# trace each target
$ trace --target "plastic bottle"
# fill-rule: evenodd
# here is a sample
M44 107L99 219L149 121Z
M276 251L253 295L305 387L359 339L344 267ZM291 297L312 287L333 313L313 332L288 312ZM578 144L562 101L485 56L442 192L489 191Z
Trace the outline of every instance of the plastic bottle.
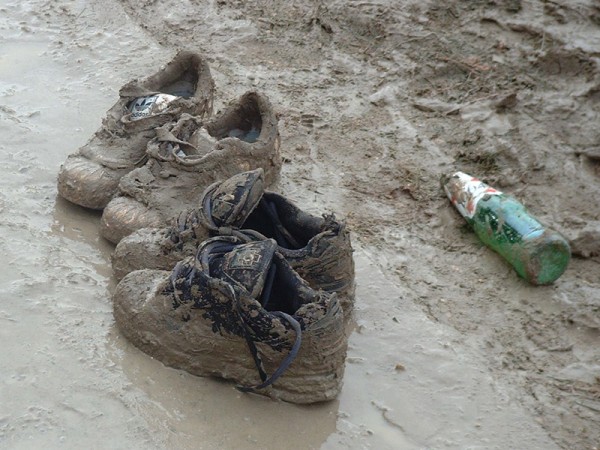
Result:
M455 172L444 181L443 186L450 200L471 226L482 241L506 259L514 268L519 275L531 283L537 285L550 284L561 276L568 264L571 254L569 244L560 234L545 227L527 212L524 206L514 198L495 189L475 178L462 172Z

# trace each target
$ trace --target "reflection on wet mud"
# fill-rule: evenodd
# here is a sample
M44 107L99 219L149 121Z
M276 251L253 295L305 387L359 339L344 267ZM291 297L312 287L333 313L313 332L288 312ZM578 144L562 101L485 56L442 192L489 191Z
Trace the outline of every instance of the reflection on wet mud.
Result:
M185 372L167 367L137 349L120 336L117 328L112 327L107 346L111 360L121 369L133 386L144 392L148 400L139 405L139 413L151 424L162 425L167 434L167 442L170 448L194 448L199 438L221 448L279 448L285 440L285 448L295 449L318 448L336 428L338 401L306 406L279 402L257 395L242 393L236 390L233 383L209 377L196 377Z

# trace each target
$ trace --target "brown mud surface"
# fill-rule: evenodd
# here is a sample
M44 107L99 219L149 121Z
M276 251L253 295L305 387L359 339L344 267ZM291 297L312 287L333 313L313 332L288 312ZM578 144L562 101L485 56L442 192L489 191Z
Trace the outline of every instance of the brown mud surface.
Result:
M0 157L3 167L0 194L0 338L0 448L262 448L401 448L593 449L600 443L600 24L600 6L592 0L393 1L141 0L6 1L0 3ZM207 55L216 84L216 111L252 87L266 92L279 114L284 164L278 189L312 214L332 210L345 217L353 234L357 267L356 328L350 338L343 392L337 401L303 408L238 392L230 384L169 369L129 345L115 328L110 297L114 284L110 269L111 245L98 236L100 216L56 198L56 175L61 162L94 132L125 81L153 72L180 48L199 50ZM539 219L566 234L576 255L564 275L550 287L531 287L472 234L439 188L440 176L452 170L464 170L519 198Z

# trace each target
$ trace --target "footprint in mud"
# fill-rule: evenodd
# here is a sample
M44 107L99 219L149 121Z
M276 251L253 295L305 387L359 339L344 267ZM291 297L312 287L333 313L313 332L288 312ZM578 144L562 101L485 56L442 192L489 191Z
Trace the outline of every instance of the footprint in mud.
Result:
M583 76L587 79L590 79L599 72L596 64L589 55L578 49L568 49L562 46L551 49L543 54L537 59L535 64L544 74L552 76Z
M326 123L320 116L312 114L302 114L300 120L302 125L310 130L323 128L326 127Z
M302 114L301 117L301 124L305 127L309 129L313 129L315 124L315 120L319 117L318 116L310 114Z

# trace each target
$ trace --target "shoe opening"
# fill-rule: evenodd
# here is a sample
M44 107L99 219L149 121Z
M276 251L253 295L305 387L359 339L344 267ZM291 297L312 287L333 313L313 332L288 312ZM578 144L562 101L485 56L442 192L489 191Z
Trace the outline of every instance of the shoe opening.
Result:
M217 139L232 138L236 138L249 143L254 143L259 139L262 129L262 118L259 106L254 96L245 96L240 103L233 108L227 111L221 116L215 119L212 123L207 125L208 132Z
M275 254L261 297L259 300L264 308L268 311L279 311L293 316L301 306L314 301L314 297L310 295L311 290L307 289L299 276L284 259L282 256Z
M324 230L325 222L323 218L313 216L300 210L286 199L278 194L266 192L258 205L240 228L255 230L268 238L275 239L280 247L291 250L296 250L304 248L312 238Z
M192 97L195 93L198 80L198 74L196 69L189 68L181 73L178 79L167 82L160 90L162 92L171 95L182 97L186 99Z
M186 53L181 53L160 72L149 79L147 86L150 89L156 90L162 93L187 98L193 97L196 93L201 74L200 72L204 70L198 56Z

